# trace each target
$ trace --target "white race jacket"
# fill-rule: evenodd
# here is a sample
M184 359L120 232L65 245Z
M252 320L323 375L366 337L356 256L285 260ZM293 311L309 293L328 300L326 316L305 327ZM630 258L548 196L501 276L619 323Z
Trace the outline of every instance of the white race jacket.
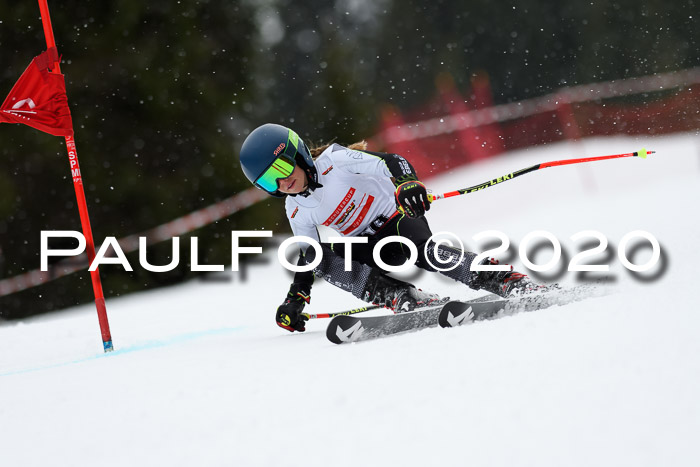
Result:
M320 155L314 162L318 175L318 182L323 186L314 190L308 197L298 196L287 196L286 201L286 212L294 235L302 235L320 241L316 226L325 225L336 231L342 236L372 235L385 222L397 212L395 200L395 188L390 178L392 175L383 159L368 153L349 149L334 143ZM300 247L304 252L309 245L300 242ZM410 172L410 167L407 163L406 171Z

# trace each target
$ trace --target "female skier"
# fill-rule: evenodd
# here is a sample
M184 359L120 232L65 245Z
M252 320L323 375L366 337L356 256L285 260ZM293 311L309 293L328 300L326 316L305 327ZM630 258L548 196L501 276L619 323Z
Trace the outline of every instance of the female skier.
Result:
M277 309L276 323L288 331L304 331L306 318L301 312L309 301L315 273L334 285L367 302L383 305L397 312L408 311L440 300L437 296L423 291L406 282L391 277L378 267L372 256L373 247L383 238L394 235L405 237L416 245L418 253L417 266L429 271L437 271L432 265L441 264L439 272L474 289L481 289L506 297L514 291L524 291L538 287L524 275L513 271L471 271L470 266L476 254L428 242L432 234L424 214L431 208L427 192L410 163L399 155L367 151L364 141L345 147L333 144L310 150L293 130L276 124L265 124L252 131L243 143L240 153L241 168L251 183L275 197L286 197L286 213L294 235L308 236L320 243L317 226L328 226L343 236L366 236L369 242L352 245L351 270L345 271L345 244L322 244L322 260L313 271L295 273L294 280L282 305ZM410 252L403 244L395 242L382 247L380 257L386 264L394 266L404 264ZM298 265L312 264L316 251L301 243ZM495 260L486 258L481 264L499 264Z

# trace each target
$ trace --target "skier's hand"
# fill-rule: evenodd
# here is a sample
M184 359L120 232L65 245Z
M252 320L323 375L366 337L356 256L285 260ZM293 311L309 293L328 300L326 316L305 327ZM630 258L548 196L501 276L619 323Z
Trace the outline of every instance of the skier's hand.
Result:
M309 318L302 314L305 304L310 303L310 287L303 284L293 283L283 304L278 307L276 314L276 321L279 326L291 332L297 331L300 332L305 332L305 322Z
M395 196L399 209L409 217L414 218L422 217L430 208L430 200L425 185L417 179L404 181L396 187Z

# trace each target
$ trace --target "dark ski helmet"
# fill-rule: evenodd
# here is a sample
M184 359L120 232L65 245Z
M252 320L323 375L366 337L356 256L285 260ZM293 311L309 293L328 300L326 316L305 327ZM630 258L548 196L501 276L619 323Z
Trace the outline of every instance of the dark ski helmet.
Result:
M281 197L286 195L278 190L276 180L288 176L297 164L306 171L310 181L316 179L316 173L312 157L307 147L299 136L292 130L280 125L267 123L257 128L248 135L241 148L239 156L241 167L245 175L252 184L274 196Z

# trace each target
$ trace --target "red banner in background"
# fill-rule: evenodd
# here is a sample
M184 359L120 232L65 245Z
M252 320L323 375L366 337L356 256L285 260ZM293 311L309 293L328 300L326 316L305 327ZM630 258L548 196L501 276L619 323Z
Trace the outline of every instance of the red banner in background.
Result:
M17 82L0 108L0 122L24 124L55 136L73 136L73 131L72 121L67 99L64 77L61 73L51 73L49 67L58 60L57 48L52 47L33 59L30 64Z
M484 107L491 102L485 74L472 81L472 93L461 97L454 88L448 90L447 103L444 95L439 94L425 105L404 115L393 109L393 122L385 120L381 132L369 139L370 149L402 154L402 149L419 144L430 149L430 153L422 159L416 153L410 161L421 177L433 176L472 161L470 149L480 142L489 155L559 141L614 134L645 135L692 131L700 128L700 67L641 77L579 85L560 89L550 94L525 100ZM455 101L459 104L456 109L450 107ZM465 101L473 108L468 110Z

